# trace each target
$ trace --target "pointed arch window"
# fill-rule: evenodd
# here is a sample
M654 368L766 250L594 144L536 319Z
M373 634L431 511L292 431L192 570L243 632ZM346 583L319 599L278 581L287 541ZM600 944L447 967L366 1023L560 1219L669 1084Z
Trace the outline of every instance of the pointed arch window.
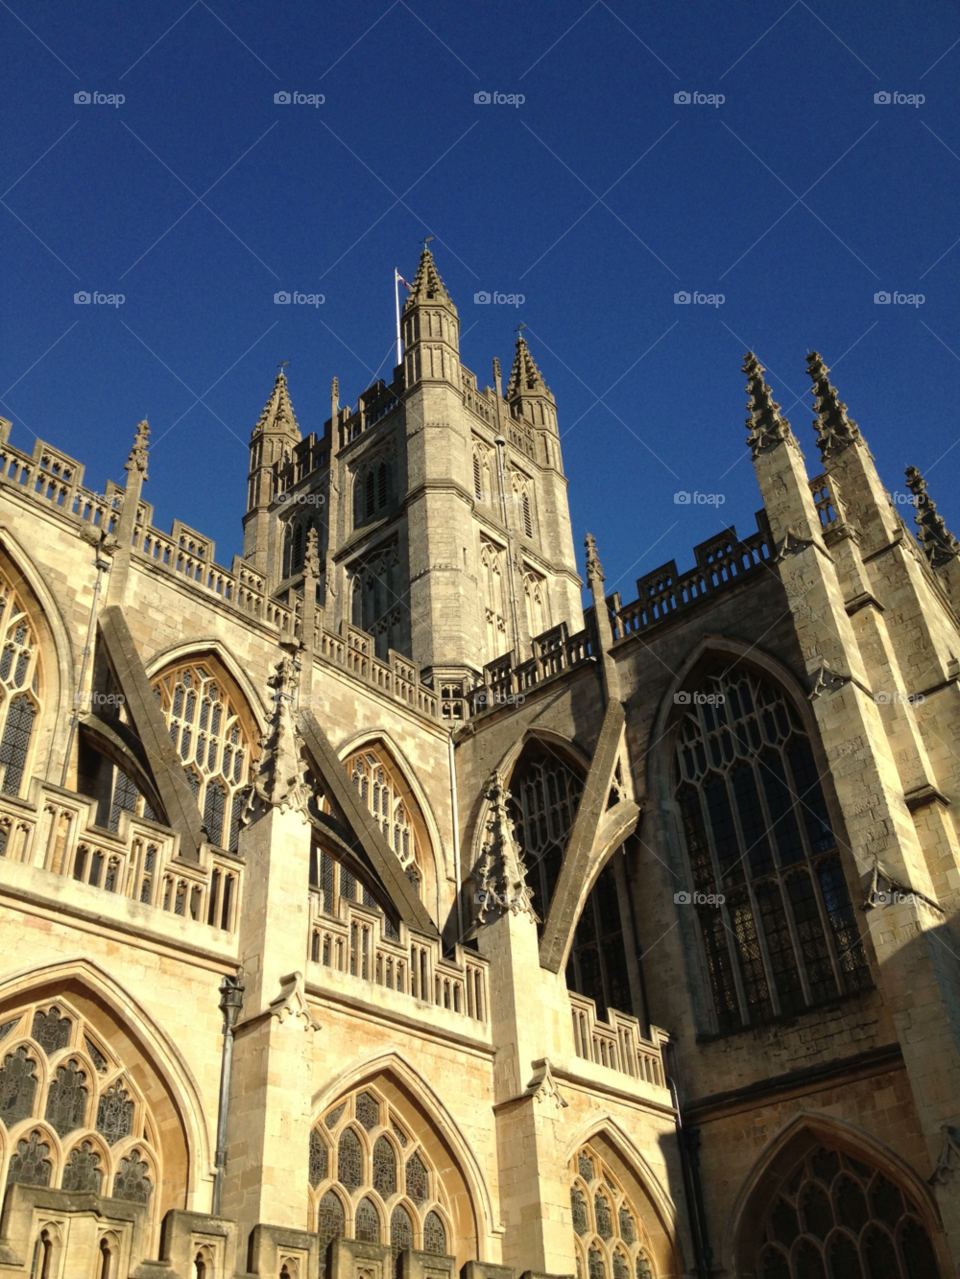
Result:
M607 1279L652 1279L651 1244L641 1219L622 1185L598 1154L585 1148L571 1162L569 1172L574 1241L578 1274Z
M748 669L733 666L710 675L687 695L676 747L676 796L691 872L691 883L719 1029L722 1034L867 988L871 980L810 743L797 711L779 688Z
M0 570L0 793L18 797L22 792L31 758L34 727L41 710L41 691L38 638L18 594L5 574Z
M524 572L524 591L528 625L530 636L536 638L549 628L547 601L547 581L541 574L527 567Z
M442 1185L426 1153L406 1124L401 1126L387 1097L369 1086L338 1103L314 1125L308 1161L312 1214L316 1212L322 1255L332 1239L345 1236L369 1242L382 1242L387 1236L394 1255L395 1271L399 1276L399 1255L406 1248L418 1248L446 1256L449 1244L449 1214ZM336 1167L328 1156L318 1162L316 1148L337 1149ZM322 1168L323 1175L315 1180L317 1171Z
M393 540L348 565L352 594L352 623L373 636L376 656L382 660L386 660L390 647L408 655L409 645L409 613L408 590L398 541Z
M836 1149L822 1147L810 1151L780 1183L781 1188L761 1225L755 1253L757 1274L763 1279L791 1279L791 1275L874 1276L889 1279L938 1279L940 1271L932 1244L917 1203L881 1171Z
M508 641L506 616L507 612L506 560L505 549L481 534L480 541L481 583L482 601L486 623L485 661L490 662L507 651Z

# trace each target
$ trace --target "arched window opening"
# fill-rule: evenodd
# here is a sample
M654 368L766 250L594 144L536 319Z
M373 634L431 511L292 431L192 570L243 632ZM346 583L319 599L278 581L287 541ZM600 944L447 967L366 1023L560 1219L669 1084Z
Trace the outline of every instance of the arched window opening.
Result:
M536 638L549 628L547 601L547 586L545 578L534 570L527 568L524 572L524 591L528 625L530 636Z
M237 700L228 690L211 663L192 661L164 672L153 680L152 687L197 801L210 843L235 852L238 844L240 817L248 794L251 759L254 753L254 739L243 719Z
M871 980L809 739L794 707L780 689L747 668L731 667L708 676L686 699L676 747L676 796L692 879L686 900L697 912L719 1030L722 1034L870 987Z
M291 561L290 570L291 574L299 572L303 565L304 549L304 526L303 521L297 520L294 526L292 538Z
M532 538L534 533L531 505L528 491L524 489L521 494L521 508L524 534L528 538Z
M637 973L632 972L627 952L636 952L629 902L630 889L624 852L615 852L604 867L586 901L578 921L566 971L567 988L595 1001L601 1019L607 1019L611 1008L633 1015L642 1011ZM583 790L583 779L559 754L541 743L534 743L523 752L511 777L512 810L541 931L551 903Z
M20 796L27 776L34 727L41 709L41 692L38 639L19 596L5 574L0 571L0 792L12 796Z
M398 541L392 541L348 566L352 595L352 621L354 626L366 631L373 636L376 657L386 661L390 647L409 656L409 615L408 588L403 571Z
M507 571L505 550L481 534L480 541L481 582L481 600L486 622L486 640L483 656L486 663L506 653L508 644L507 621L507 602L508 591L506 580Z
M570 1194L577 1273L599 1279L653 1279L654 1273L650 1259L651 1245L640 1215L615 1173L597 1153L586 1147L570 1163Z
M916 1202L881 1171L844 1152L822 1146L809 1152L781 1183L781 1189L766 1212L756 1248L756 1273L764 1279L791 1279L793 1275L867 1276L887 1279L938 1279L940 1273L934 1249Z
M380 511L387 506L389 494L389 473L388 468L385 462L381 462L377 470L377 506Z
M107 1237L101 1237L99 1245L100 1256L99 1279L114 1279L113 1258L113 1252Z
M484 492L481 459L475 450L472 461L473 465L474 496L476 501L481 503L484 499Z

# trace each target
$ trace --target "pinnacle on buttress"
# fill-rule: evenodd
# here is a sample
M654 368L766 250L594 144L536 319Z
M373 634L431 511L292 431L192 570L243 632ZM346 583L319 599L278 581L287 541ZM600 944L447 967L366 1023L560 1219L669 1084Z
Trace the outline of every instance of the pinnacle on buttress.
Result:
M150 430L147 420L145 419L137 425L134 443L124 468L129 472L136 470L142 474L143 480L147 479L147 467Z
M741 369L748 377L747 389L748 393L746 425L749 431L748 442L754 459L764 450L786 441L795 442L788 420L782 415L780 406L773 398L772 388L765 382L763 375L765 370L753 352L747 352Z
M417 272L410 288L410 292L404 304L404 311L418 304L435 304L445 303L453 307L452 301L440 276L429 248L425 245L422 251Z
M915 523L919 526L919 535L922 549L932 568L939 568L960 554L960 544L946 526L927 490L927 484L916 467L906 467L907 484L916 499Z
M252 434L252 438L268 433L275 434L286 434L297 442L302 438L290 399L286 378L281 368L276 378L273 390L259 418Z
M515 357L507 389L506 398L511 400L523 395L542 395L553 398L534 360L522 333L520 333L517 340Z
M811 352L806 358L808 373L814 384L814 397L817 416L812 423L818 434L818 444L824 461L836 455L861 436L857 423L848 417L846 404L840 401L837 389L828 380L829 371L818 352Z
M595 539L592 534L587 533L584 543L586 550L586 562L587 584L591 590L603 595L603 583L605 579L601 563L598 556Z

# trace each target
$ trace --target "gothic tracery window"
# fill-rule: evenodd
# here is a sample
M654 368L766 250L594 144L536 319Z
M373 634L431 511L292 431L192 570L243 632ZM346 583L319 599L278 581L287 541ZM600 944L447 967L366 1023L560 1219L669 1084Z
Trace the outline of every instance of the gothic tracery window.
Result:
M13 796L19 796L26 781L34 727L41 709L41 692L38 639L15 588L0 570L0 793Z
M320 1235L322 1255L333 1238L345 1237L391 1245L396 1263L402 1250L409 1248L446 1255L450 1239L448 1210L442 1186L422 1146L399 1124L387 1099L368 1086L333 1108L314 1128L309 1156L312 1216ZM322 1160L317 1153L317 1145L325 1150ZM319 1168L324 1174L315 1180Z
M395 540L380 547L354 562L348 567L352 596L351 613L353 625L374 636L376 657L386 660L390 648L409 655L409 614L408 587L404 579L399 543Z
M378 750L366 748L346 760L347 769L360 796L369 809L387 841L405 870L417 865L417 851L412 809L415 803L409 791L382 758Z
M507 608L508 587L506 581L507 567L505 550L485 536L480 536L481 592L486 624L486 641L483 656L486 663L505 653L508 647Z
M209 665L193 661L164 672L152 682L173 743L179 754L199 807L211 843L235 851L239 834L239 820L246 795L253 744L232 697Z
M594 1279L652 1279L651 1244L641 1220L625 1191L596 1152L582 1149L570 1164L570 1191L577 1273Z
M677 799L692 875L692 887L720 1031L729 1031L869 987L871 980L809 740L796 710L780 690L747 669L733 668L709 676L688 698L677 741Z
M529 632L532 638L542 635L549 627L547 604L547 585L544 576L527 567L524 572L524 592Z
M821 1146L804 1157L782 1184L783 1188L768 1210L760 1234L757 1269L758 1279L790 1279L805 1275L868 1276L872 1279L936 1279L940 1272L934 1250L919 1209L910 1196L887 1178L883 1172L839 1151Z
M0 1068L0 1126L16 1139L2 1143L7 1152L5 1180L77 1191L84 1189L148 1203L159 1163L149 1134L153 1126L145 1105L124 1069L96 1044L83 1018L58 1000L24 1008L3 1023L5 1050Z

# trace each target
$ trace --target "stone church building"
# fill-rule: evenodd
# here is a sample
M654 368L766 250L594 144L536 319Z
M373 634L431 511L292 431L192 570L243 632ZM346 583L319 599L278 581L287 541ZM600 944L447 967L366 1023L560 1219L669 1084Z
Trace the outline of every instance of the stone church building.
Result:
M301 429L282 370L252 433L242 556L221 567L210 539L179 522L160 532L148 497L149 425L137 426L123 484L86 484L83 464L38 440L31 455L0 442L0 1274L38 1279L681 1279L947 1279L960 1273L960 769L960 553L916 470L907 471L912 510L893 501L820 356L812 353L815 476L752 354L746 357L749 439L762 505L754 533L727 528L694 548L692 568L669 562L638 580L635 599L606 593L596 546L587 536L585 570L593 606L583 611L555 401L521 336L508 382L482 387L460 360L457 310L426 250L402 312L403 363L347 406L334 379L329 420Z

